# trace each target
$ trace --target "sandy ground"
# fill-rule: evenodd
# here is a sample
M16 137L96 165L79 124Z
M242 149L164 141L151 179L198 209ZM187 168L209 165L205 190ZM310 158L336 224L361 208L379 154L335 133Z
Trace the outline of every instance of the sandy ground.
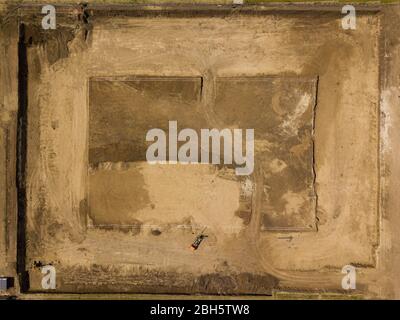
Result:
M275 289L341 290L342 266L353 263L359 270L359 291L367 294L392 295L388 281L396 263L388 264L392 239L390 234L392 215L380 220L380 211L394 200L378 196L393 182L379 164L392 154L388 147L392 142L389 131L380 131L379 105L388 114L395 95L392 89L380 93L380 15L371 12L357 16L357 30L345 31L340 28L340 13L321 14L310 13L179 17L116 18L96 17L89 33L70 30L69 22L51 38L45 39L28 23L27 36L32 36L32 45L28 47L29 87L27 182L27 267L31 276L30 290L40 290L40 264L52 263L58 269L58 290L66 292L121 292L269 294ZM257 137L257 152L255 173L251 176L252 194L243 200L243 181L218 175L220 169L212 166L150 166L142 162L141 147L118 143L121 133L128 132L137 137L156 121L162 121L178 114L191 126L210 123L214 126L261 126L270 136ZM126 89L110 86L102 90L104 97L94 102L91 79L121 79L133 76L202 78L200 86L187 87L179 99L166 100L165 107L181 102L182 106L155 119L148 110L127 111L125 119L137 114L140 125L126 131L127 121L114 131L115 125L91 118L92 105L104 107L123 101L129 106L129 94L122 100ZM259 93L254 85L242 83L238 88L248 88L227 103L219 99L218 78L243 79L247 77L276 77L281 83ZM294 140L280 137L275 128L271 112L281 116L279 126L290 129ZM208 235L197 252L187 248L205 225ZM293 79L311 79L311 87L285 88L286 81ZM178 109L186 106L195 110L196 118ZM119 121L120 112L114 112L113 121ZM146 95L139 106L150 104ZM286 108L284 98L292 96L297 103L289 99ZM287 108L297 106L292 113L285 114ZM262 96L259 108L251 109ZM246 113L239 107L247 101ZM381 287L377 282L380 277L386 282ZM245 96L251 89L258 94ZM388 81L396 82L388 72ZM228 98L234 97L227 87ZM46 40L52 45L42 46Z

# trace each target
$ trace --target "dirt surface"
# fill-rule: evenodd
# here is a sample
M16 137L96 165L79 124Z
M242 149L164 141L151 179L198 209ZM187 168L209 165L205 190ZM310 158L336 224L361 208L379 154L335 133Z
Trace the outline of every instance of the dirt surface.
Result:
M69 58L48 62L42 49L33 45L28 51L28 64L32 66L29 101L33 107L29 117L31 123L42 123L41 127L30 126L29 136L39 135L28 148L28 235L32 247L28 247L28 262L36 260L59 261L59 265L83 263L81 256L71 243L77 242L87 256L85 264L111 264L117 261L124 264L139 263L146 269L151 265L163 272L177 272L175 267L196 277L215 272L222 254L228 263L226 274L234 272L270 272L270 266L284 270L312 270L330 266L339 268L349 261L368 265L373 264L373 246L376 242L377 198L377 156L369 151L377 148L378 59L377 44L378 18L373 15L359 16L357 33L337 32L339 20L333 15L311 17L306 14L297 16L277 15L258 17L240 15L223 18L166 18L148 19L134 18L97 20L86 42L78 37L69 44ZM260 234L256 231L260 212L255 203L250 224L238 236L210 231L210 238L204 242L204 257L201 262L184 256L193 255L187 249L196 234L187 228L174 235L174 228L157 236L145 232L135 235L116 230L107 231L89 230L80 223L80 203L89 197L89 205L94 207L92 215L102 225L107 214L112 224L125 223L132 218L145 225L178 224L191 217L199 225L218 212L222 219L210 224L216 228L237 229L241 222L235 215L239 200L239 188L232 183L232 192L226 187L207 188L206 178L191 167L183 169L181 174L168 168L160 167L165 173L143 168L141 174L146 193L130 188L136 197L125 196L135 203L123 199L129 187L121 177L119 187L109 180L111 171L95 173L88 182L86 150L88 136L87 77L137 75L160 76L200 76L204 78L203 99L205 104L215 93L212 84L215 77L279 75L286 74L320 77L315 129L316 191L318 195L319 229L317 233L297 233L289 243L275 233ZM343 236L352 240L344 252L331 237L337 238L337 228L343 228ZM135 257L133 247L138 246L143 236L147 258ZM308 102L308 142L310 151L313 103ZM308 157L305 171L310 182L313 178L312 163ZM172 251L176 261L162 262L166 257L157 251ZM243 253L241 247L247 252L246 260L255 260L254 264L242 265ZM346 188L333 189L332 180L346 184ZM128 180L140 188L140 180L131 176ZM108 99L120 96L116 90L108 93ZM99 192L104 185L114 187L112 191ZM354 127L352 114L357 114L358 127ZM309 205L305 212L312 215L315 209ZM195 186L189 193L187 179ZM361 102L364 106L362 114L357 107ZM312 42L303 41L305 37L314 38ZM201 195L191 199L190 192ZM350 81L359 74L359 82ZM150 118L144 125L153 126ZM67 90L73 91L75 95L66 95ZM232 105L231 115L238 108ZM296 206L296 199L287 204ZM220 200L210 201L214 195ZM363 93L368 86L368 97ZM355 36L361 45L355 45ZM59 125L55 128L50 124L55 122ZM341 152L333 149L339 145Z
M298 77L278 76L279 77L217 78L216 83L216 99L213 108L221 127L255 128L255 150L256 164L259 168L253 176L253 180L262 182L263 193L260 199L254 199L261 203L262 225L261 230L309 230L315 228L316 210L316 198L314 186L314 147L313 142L317 85L317 80Z
M29 292L42 291L40 265L51 264L57 268L57 292L86 293L109 292L187 294L272 294L275 290L341 291L342 267L350 263L357 267L357 293L378 297L394 297L396 260L392 250L397 250L394 232L397 220L395 191L398 183L392 176L397 169L394 154L396 117L393 110L398 95L396 71L398 35L390 33L398 13L366 11L357 14L357 30L342 30L340 11L250 12L205 10L199 15L192 10L166 15L141 13L111 17L93 12L87 24L68 14L60 20L61 29L44 35L30 15L24 19L27 68L26 189L25 261L18 261L29 273ZM179 128L255 128L255 171L246 179L234 175L234 166L179 164L151 165L145 162L146 132L153 127L168 130L168 121L177 120ZM8 129L0 137L3 141L15 138L16 129L9 126L14 116L12 110L2 114L2 126ZM189 249L190 245L205 227L207 236L196 252ZM11 246L7 229L1 228L0 234ZM0 156L11 161L8 149L0 149ZM0 254L13 255L0 241ZM10 191L0 202L6 204L13 195ZM6 182L5 170L0 170L0 178ZM382 43L386 38L391 39L383 50ZM6 96L7 106L16 100ZM12 93L16 85L7 83ZM2 46L15 51L3 41ZM382 14L390 17L383 23Z

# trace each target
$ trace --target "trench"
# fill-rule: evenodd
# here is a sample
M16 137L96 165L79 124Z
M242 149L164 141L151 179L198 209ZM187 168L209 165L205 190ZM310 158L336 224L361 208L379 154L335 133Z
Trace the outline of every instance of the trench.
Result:
M17 125L17 153L16 157L17 161L16 171L17 191L17 271L19 278L19 283L21 292L26 292L29 288L29 274L26 268L26 173L27 151L27 119L28 97L28 72L27 49L25 41L25 25L20 23L19 30L18 55L18 102Z

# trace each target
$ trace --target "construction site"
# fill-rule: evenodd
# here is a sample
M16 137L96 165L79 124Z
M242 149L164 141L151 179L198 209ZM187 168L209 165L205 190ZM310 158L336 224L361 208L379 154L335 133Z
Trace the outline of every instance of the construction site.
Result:
M400 179L400 163L398 159L400 120L400 4L355 3L355 28L344 28L343 2L286 3L214 1L141 2L117 1L90 1L83 3L54 0L56 23L54 28L43 28L43 2L30 1L0 1L0 291L0 296L21 299L127 298L240 297L254 299L400 299L400 232ZM226 134L217 146L203 136L206 131ZM167 143L154 154L159 162L148 161L150 146L163 142ZM354 273L354 285L345 287L343 280L350 265ZM46 285L44 270L53 270L56 277ZM150 132L156 132L158 139L149 140ZM185 145L189 136L196 144ZM245 167L250 170L245 174L237 174Z

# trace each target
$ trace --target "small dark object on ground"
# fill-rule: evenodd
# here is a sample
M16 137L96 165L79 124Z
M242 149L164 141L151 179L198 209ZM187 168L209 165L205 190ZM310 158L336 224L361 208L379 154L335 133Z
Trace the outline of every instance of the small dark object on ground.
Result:
M198 249L198 248L203 240L207 237L208 237L208 236L204 234L204 232L206 228L204 228L202 232L196 237L194 241L191 245L190 247L193 251Z

